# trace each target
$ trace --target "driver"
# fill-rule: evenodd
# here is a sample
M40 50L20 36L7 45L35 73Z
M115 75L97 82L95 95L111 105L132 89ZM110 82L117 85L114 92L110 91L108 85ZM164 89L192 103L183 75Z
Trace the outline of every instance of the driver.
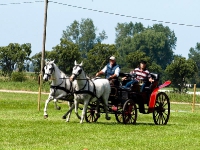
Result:
M109 63L100 71L97 73L96 72L96 77L100 75L105 74L106 78L107 79L109 80L111 85L115 85L117 86L119 85L118 78L120 72L120 68L118 64L116 62L116 58L113 56L112 55L109 59Z
M141 87L140 92L143 92L145 85L146 87L146 82L144 81L148 81L152 83L154 81L151 77L149 72L146 67L146 61L142 60L141 59L139 67L134 69L134 70L130 72L131 75L135 75L136 77L132 80L127 83L126 84L124 87L125 88L130 88L132 84L135 84L140 82L141 80L143 83ZM124 80L128 77L123 77L122 80Z

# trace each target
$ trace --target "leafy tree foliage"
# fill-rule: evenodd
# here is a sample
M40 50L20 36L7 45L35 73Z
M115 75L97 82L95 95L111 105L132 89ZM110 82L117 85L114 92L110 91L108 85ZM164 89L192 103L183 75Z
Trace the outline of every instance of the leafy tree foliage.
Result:
M62 70L64 73L71 74L71 70L74 64L74 60L79 60L80 58L80 53L78 47L78 45L74 44L71 42L65 39L60 39L60 44L59 44L52 48L54 49L51 51L45 51L45 59L46 61L51 60L55 60L55 62L61 71ZM36 74L39 74L41 66L41 52L36 54L35 55L31 57L34 68Z
M139 50L138 50L134 52L133 52L128 55L127 54L127 59L128 65L130 68L134 68L138 67L139 64L141 60L143 60L147 62L148 62L147 66L149 64L150 60L150 57L149 57L143 52Z
M38 75L39 75L41 68L41 62L42 52L38 52L40 53L37 53L31 57L31 60L33 64L35 74ZM49 57L50 51L45 51L45 55L46 61Z
M116 35L116 44L119 52L122 58L132 52L134 52L138 50L143 51L146 55L150 57L151 61L156 63L162 67L162 70L166 68L167 64L170 64L173 59L173 50L175 47L177 38L175 37L175 33L168 28L170 27L165 27L161 24L157 24L153 25L153 27L144 28L142 24L137 24L133 25L132 23L128 24L124 23L126 24L118 24L117 28L116 29L117 34ZM137 27L134 31L133 26ZM127 60L125 60L124 63L125 64Z
M25 68L24 63L26 60L30 60L30 55L32 51L31 50L31 44L29 43L25 43L27 44L23 44L21 45L15 44L14 48L18 50L17 51L15 58L16 56L16 62L19 69L19 72L22 72ZM11 48L12 51L13 46L14 45L9 45L8 48Z
M176 38L174 32L169 29L168 27L164 27L163 25L155 25L151 28L147 28L144 32L135 35L132 41L134 50L140 50L146 53L151 59L153 61L158 64L163 68L161 69L165 69L168 64L170 64L173 59L173 48L175 48Z
M5 76L11 76L12 72L14 69L15 62L12 58L12 52L10 55L10 53L7 49L7 47L0 47L0 64L2 68L2 75Z
M113 55L117 57L118 56L115 45L103 44L99 43L95 45L93 49L91 49L88 53L88 58L84 60L84 67L87 73L91 75L95 74L98 71L102 69L103 69L104 66L108 63L109 57Z
M22 72L24 69L24 63L25 61L30 59L29 57L31 53L31 44L28 43L20 45L21 44L15 43L10 43L9 45L4 47L0 47L0 65L2 68L2 72L4 76L8 76L11 77L12 72L14 69L14 65L16 64L20 72Z
M107 38L106 33L103 29L102 33L99 33L99 36L96 35L97 28L94 25L92 20L88 18L86 19L82 19L80 23L79 22L75 20L70 26L67 26L67 29L64 31L63 32L62 38L74 43L78 45L83 57L86 57L87 53L88 52L93 48L96 43L101 42L105 39Z
M144 28L142 23L137 23L133 24L132 22L128 23L118 23L116 29L115 27L116 33L116 39L115 41L117 48L120 47L126 43L126 38L131 37L133 37L136 33L140 33L140 32L144 31L145 28Z
M174 62L173 62L169 65L167 67L165 71L168 76L168 79L172 81L172 86L180 92L180 93L185 91L187 90L185 84L186 84L188 79L194 77L195 73L197 70L197 66L195 62L191 59L186 60L186 58L182 57L178 56L180 57L175 57Z
M195 77L196 78L192 78L191 81L191 82L197 84L197 86L200 86L200 43L197 43L195 48L190 48L189 52L188 57L191 59L196 63L198 68L198 72L196 72Z
M132 52L134 52L132 43L131 42L132 39L136 33L140 33L140 32L144 31L145 28L144 28L142 23L137 23L133 24L132 22L128 23L118 23L116 29L115 27L116 33L116 37L115 41L116 45L119 55L119 62L122 66L123 67L127 68L127 64L126 55L127 55Z
M74 64L74 60L77 60L77 62L80 58L80 52L78 48L78 45L68 41L69 40L63 39L61 39L60 42L60 44L52 48L54 49L49 53L48 59L55 60L55 62L58 66L64 73L71 74L71 71Z

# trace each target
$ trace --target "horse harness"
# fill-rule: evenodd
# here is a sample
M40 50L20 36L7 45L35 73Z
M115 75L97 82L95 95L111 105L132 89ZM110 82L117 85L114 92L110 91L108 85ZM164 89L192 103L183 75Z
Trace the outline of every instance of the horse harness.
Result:
M50 84L50 88L54 90L54 93L53 91L54 94L53 95L54 97L57 90L62 90L66 92L67 93L67 97L72 95L73 93L72 83L70 80L70 89L65 88L67 87L66 81L65 83L65 87L63 87L61 86L64 81L64 79L61 83L61 84L55 86L51 85Z
M76 79L79 80L86 80L86 82L84 86L80 90L76 91L74 87L74 93L77 94L88 94L92 96L90 99L90 100L95 97L98 99L100 98L98 96L97 98L96 91L96 87L94 83L91 79L87 78L85 74L86 79ZM75 66L75 67L79 66L81 68L78 72L78 74L72 74L76 77L79 76L81 74L82 70L82 66L76 65ZM89 82L91 81L92 83L94 88L92 92L90 89ZM88 84L88 88L86 91L85 89Z
M73 92L72 83L70 80L70 87L69 91L66 87L68 86L67 85L65 81L65 87L60 86L63 84L64 80L62 80L62 81L59 85L53 86L55 85L50 85L50 89L53 89L54 93L53 91L54 94L51 96L55 96L56 91L58 90L62 90L66 92L67 93L67 97L65 98L67 98L72 95ZM52 72L48 73L44 73L49 77L52 75L53 71L55 71L53 64L50 65L52 65L52 69L51 67L50 70ZM44 69L46 66L43 68L43 73L44 71Z

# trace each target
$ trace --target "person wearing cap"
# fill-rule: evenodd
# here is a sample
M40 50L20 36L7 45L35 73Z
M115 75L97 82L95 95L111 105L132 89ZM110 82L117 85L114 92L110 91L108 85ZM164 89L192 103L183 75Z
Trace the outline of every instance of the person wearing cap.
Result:
M140 82L138 81L143 81L143 83L140 90L142 93L146 84L146 81L152 82L155 81L151 78L150 73L147 69L146 66L146 61L142 60L141 59L139 67L134 69L134 70L130 72L131 75L135 75L135 78L127 83L126 84L124 87L125 88L130 88L131 86L132 85L138 83ZM123 77L122 80L125 80L126 78L127 77Z
M114 82L113 84L118 86L118 77L120 72L120 68L118 64L116 62L116 58L113 56L112 55L109 59L109 63L100 71L97 73L96 72L96 77L100 75L105 74L106 80L107 78L110 82Z

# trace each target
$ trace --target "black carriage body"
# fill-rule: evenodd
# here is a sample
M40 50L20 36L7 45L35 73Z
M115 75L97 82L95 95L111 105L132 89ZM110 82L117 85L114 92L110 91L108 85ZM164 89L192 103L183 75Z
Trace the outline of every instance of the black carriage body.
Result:
M170 104L169 99L166 93L160 92L158 93L153 90L157 89L158 92L158 85L159 75L155 74L152 73L151 75L154 80L154 82L149 84L145 87L143 92L140 92L141 85L140 84L136 84L132 85L130 89L126 89L122 87L122 86L126 84L131 79L121 82L121 86L111 86L111 91L108 102L108 106L109 112L110 114L114 114L117 121L117 122L126 124L128 123L135 124L137 119L137 111L138 109L140 113L146 114L151 113L153 114L153 119L155 124L167 124L169 118L170 110ZM95 111L96 103L91 104L90 102L87 112L86 117L86 121L89 122L95 122L99 119L97 118L99 117L95 116ZM153 104L153 108L150 109L149 104L150 104L150 100L152 96L152 92L154 94L156 93L155 104ZM105 113L102 101L100 99L99 112L101 113ZM91 120L89 119L92 118Z
M143 92L140 91L141 87L140 83L132 85L130 89L127 90L128 94L128 98L127 100L124 104L122 112L123 112L123 123L127 124L128 123L134 124L136 123L137 115L137 109L138 109L140 113L147 114L152 113L153 115L153 119L155 124L167 124L169 118L170 112L170 104L169 99L166 93L162 92L158 92L158 89L167 86L172 82L168 81L167 81L162 85L158 87L159 78L158 74L151 73L150 75L154 80L154 82L150 83L149 81L144 88ZM121 85L125 85L129 80L121 83L123 84Z

